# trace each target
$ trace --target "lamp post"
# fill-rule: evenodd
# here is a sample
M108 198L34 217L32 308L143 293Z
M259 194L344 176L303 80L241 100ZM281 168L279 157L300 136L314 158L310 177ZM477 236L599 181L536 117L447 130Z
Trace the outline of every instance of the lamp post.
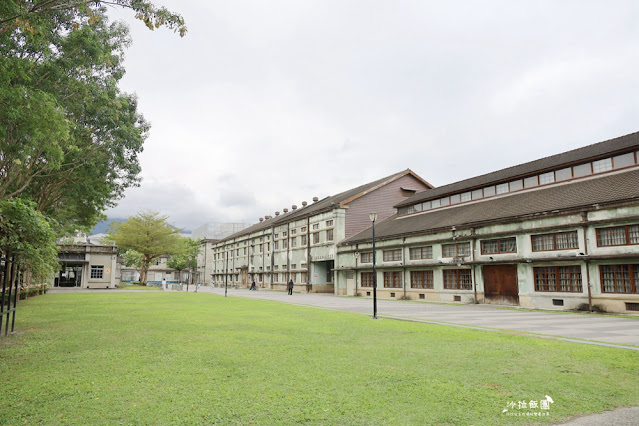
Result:
M376 293L377 283L376 264L376 260L375 237L375 222L377 218L377 212L369 213L369 217L372 223L372 227L373 249L372 247L373 253L373 318L377 320L377 300Z

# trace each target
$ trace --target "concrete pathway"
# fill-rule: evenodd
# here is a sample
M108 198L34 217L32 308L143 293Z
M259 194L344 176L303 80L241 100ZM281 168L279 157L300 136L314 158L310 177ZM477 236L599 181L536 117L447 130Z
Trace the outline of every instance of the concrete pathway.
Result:
M624 318L609 315L595 314L579 314L560 312L543 312L485 304L467 305L460 305L378 299L378 317L417 321L431 323L491 330L506 330L528 335L594 344L632 349L639 351L639 316ZM372 299L361 297L345 297L328 294L296 293L290 296L284 292L267 290L249 291L245 289L228 289L228 296L271 300L300 305L372 315ZM224 288L201 287L199 292L224 295Z

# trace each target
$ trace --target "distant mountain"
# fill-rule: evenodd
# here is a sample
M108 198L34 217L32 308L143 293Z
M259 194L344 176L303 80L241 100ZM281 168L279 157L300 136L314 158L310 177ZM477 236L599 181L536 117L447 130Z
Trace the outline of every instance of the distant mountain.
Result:
M97 234L106 233L109 228L111 223L116 222L116 223L125 222L127 218L119 218L115 217L117 218L108 218L105 220L98 222L93 229L92 228L89 234L89 235L93 235Z
M106 233L109 228L111 223L115 222L118 223L124 222L128 219L124 218L119 218L117 217L111 218L110 217L105 220L98 222L95 227L91 229L89 235L93 235L97 234ZM186 229L181 232L183 234L190 234L192 230L186 230ZM171 225L171 227L176 228L175 226Z

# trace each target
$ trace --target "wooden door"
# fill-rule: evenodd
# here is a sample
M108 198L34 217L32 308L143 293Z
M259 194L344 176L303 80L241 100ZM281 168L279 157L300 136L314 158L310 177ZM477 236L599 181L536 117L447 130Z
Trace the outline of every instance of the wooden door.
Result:
M518 289L517 270L517 265L487 265L483 267L483 271L485 298L487 303L510 304L519 305Z

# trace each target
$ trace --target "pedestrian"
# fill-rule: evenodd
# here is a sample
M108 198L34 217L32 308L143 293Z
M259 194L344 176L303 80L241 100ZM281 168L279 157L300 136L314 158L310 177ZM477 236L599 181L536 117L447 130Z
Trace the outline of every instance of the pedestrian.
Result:
M166 289L167 281L166 283L166 278L163 278L162 281L162 288L164 292Z
M292 295L292 293L294 285L292 278L288 283L288 295Z
M256 282L254 278L252 281L252 282L251 286L249 290L252 291L250 290L254 291L257 290L256 286Z

